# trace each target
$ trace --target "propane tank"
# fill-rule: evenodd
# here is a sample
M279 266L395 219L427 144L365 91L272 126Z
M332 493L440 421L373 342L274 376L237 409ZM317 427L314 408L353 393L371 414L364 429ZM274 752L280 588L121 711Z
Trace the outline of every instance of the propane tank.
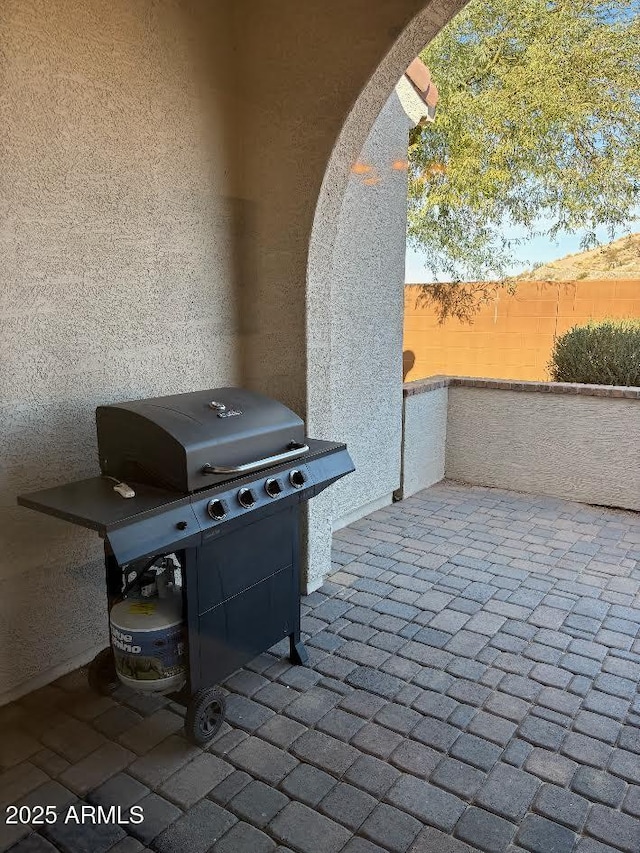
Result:
M113 606L110 612L110 631L116 671L121 682L127 686L142 692L168 693L177 691L184 685L186 678L186 667L184 643L184 624L182 616L182 600L180 594L173 594L165 598L128 598Z

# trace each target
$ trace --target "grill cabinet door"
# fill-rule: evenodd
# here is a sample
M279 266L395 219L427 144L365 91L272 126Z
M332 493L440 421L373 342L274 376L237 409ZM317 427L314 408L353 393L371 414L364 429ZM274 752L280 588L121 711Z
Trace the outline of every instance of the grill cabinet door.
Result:
M222 680L245 663L299 628L298 533L298 507L293 507L253 522L197 549L195 553L194 578L188 576L189 641L191 678L201 687L209 686Z

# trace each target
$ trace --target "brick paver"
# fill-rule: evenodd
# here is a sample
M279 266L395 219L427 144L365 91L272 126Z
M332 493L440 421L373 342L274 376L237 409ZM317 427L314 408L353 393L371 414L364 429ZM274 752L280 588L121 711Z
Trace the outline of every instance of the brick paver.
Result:
M303 599L303 629L311 663L306 668L290 666L283 643L227 679L229 713L222 731L205 752L188 744L181 735L181 708L163 697L134 695L122 687L111 700L91 695L82 672L73 673L0 710L0 802L30 805L49 799L62 811L70 804L145 809L143 825L0 827L0 852L61 850L130 853L150 847L157 851L385 853L639 853L640 833L640 518L637 514L446 482L383 509L334 534L335 571L322 588Z

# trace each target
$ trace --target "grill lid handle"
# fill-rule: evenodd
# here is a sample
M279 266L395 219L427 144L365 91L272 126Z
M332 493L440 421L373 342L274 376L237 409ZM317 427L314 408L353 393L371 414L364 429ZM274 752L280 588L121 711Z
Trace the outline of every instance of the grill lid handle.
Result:
M292 442L289 446L288 450L282 453L251 462L236 466L215 466L208 463L201 468L204 475L228 475L250 473L263 468L269 467L298 458L309 451L309 446L305 444L300 444L296 442Z

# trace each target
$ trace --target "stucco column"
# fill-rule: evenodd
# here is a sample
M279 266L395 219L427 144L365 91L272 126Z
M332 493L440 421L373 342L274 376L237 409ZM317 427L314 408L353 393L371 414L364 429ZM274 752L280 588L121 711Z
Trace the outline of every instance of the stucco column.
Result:
M329 393L313 410L312 424L327 437L346 442L357 470L310 503L307 510L308 562L306 585L308 592L318 587L330 569L331 531L392 501L392 494L400 485L402 418L402 353L404 269L406 233L408 131L425 115L427 107L404 75L377 117L358 157L351 165L332 245L328 297L322 305L313 305L318 315L310 315L309 334L310 356L307 372L310 393L327 386Z

